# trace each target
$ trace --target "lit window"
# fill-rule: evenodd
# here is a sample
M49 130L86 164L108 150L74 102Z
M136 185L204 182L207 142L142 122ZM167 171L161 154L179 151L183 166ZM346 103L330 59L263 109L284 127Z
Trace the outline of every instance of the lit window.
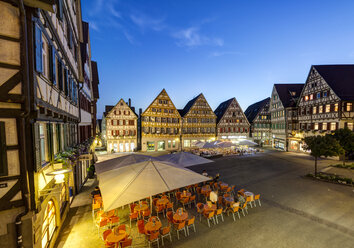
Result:
M337 102L334 106L334 111L337 112L338 112L338 104Z
M346 111L352 111L352 103L347 103L346 106Z
M313 114L316 114L317 112L317 107L315 105L313 108Z
M314 126L314 130L318 130L319 125L317 124L319 123L315 123Z
M327 123L323 123L322 128L322 130L327 130Z
M319 107L319 113L323 113L323 106L321 104Z
M308 101L309 100L309 96L305 96L305 101Z
M310 94L310 95L309 99L312 100L313 100L313 94Z
M327 104L325 107L325 111L326 113L330 112L330 104Z
M331 131L336 130L336 123L334 122L333 121L330 125L330 130L333 130Z

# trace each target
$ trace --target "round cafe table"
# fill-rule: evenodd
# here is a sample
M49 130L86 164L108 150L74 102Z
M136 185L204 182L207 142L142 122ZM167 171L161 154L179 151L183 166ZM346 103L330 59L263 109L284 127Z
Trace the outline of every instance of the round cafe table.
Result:
M217 209L216 204L212 204L212 205L210 208L208 204L204 204L204 208L203 208L205 212L209 212L214 211Z
M188 217L188 213L184 211L183 210L182 214L179 214L177 210L176 212L173 216L174 221L178 222L182 222L186 220Z
M126 238L127 236L127 235L126 231L122 230L119 230L118 233L116 231L112 231L112 233L111 233L107 236L106 241L110 243L117 243Z
M162 225L161 221L156 220L155 222L155 226L154 224L151 220L151 222L148 222L146 223L144 229L145 227L145 231L149 233L157 231L162 227Z
M224 199L226 202L230 204L234 202L234 198L232 197L224 197Z
M163 198L156 201L157 206L158 205L165 205L170 201L166 198Z
M206 194L210 192L211 192L211 188L208 186L203 186L201 190L202 195L203 194Z
M134 211L139 212L147 210L149 207L147 204L137 204L134 209Z
M223 188L229 187L227 186L229 185L223 182L221 184L220 182L220 187Z
M250 196L252 201L254 200L254 194L251 192L246 191L245 193L244 191L244 194L246 197Z
M110 212L105 212L100 216L103 218L111 218L115 215L114 211L108 211Z

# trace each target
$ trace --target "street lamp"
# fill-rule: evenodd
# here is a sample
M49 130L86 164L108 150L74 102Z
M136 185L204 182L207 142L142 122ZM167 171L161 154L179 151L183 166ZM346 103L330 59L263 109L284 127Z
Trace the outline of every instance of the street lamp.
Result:
M59 184L64 183L65 175L65 174L70 172L73 170L69 169L57 169L53 171L45 174L48 176L54 176L55 182L57 184Z

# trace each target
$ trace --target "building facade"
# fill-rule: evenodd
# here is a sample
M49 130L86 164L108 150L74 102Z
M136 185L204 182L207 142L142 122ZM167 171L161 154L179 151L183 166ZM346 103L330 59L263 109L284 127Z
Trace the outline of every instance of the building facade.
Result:
M78 126L80 119L79 93L83 80L80 51L80 43L82 39L81 10L80 1L71 0L63 1L29 1L21 2L0 1L0 16L2 25L0 25L0 109L0 150L1 154L0 175L0 245L6 247L53 247L69 208L70 201L86 179L86 170L90 162L89 145L82 144L78 147Z
M141 147L142 151L155 151L174 150L178 150L180 144L181 120L181 116L168 95L164 88L149 106L141 115Z
M209 105L205 98L203 94L201 93L187 103L183 110L179 111L182 117L182 140L183 148L186 149L193 147L196 142L201 141L214 141L216 138L216 116Z
M106 132L107 152L133 152L137 150L137 123L138 117L135 112L131 106L131 102L130 98L128 105L123 99L119 99L121 100L110 110L106 113L105 117L106 129L105 127Z
M305 86L304 86L298 103L299 111L299 132L296 134L301 138L313 135L324 134L338 129L346 127L353 131L354 119L354 112L353 108L354 102L354 65L315 65L311 67Z
M271 116L269 111L270 97L258 102L251 105L246 109L245 114L250 124L251 124L250 129L250 136L252 137L253 141L257 143L261 146L272 146L272 142L271 121Z
M271 126L272 130L272 139L273 147L286 151L291 150L297 151L295 149L291 149L291 147L289 144L289 140L296 139L295 135L298 128L298 119L297 102L301 93L304 84L275 84L273 88L271 97L270 102Z
M217 117L217 126L216 130L217 134L217 140L227 140L231 141L236 144L241 140L248 139L249 137L249 133L250 125L246 117L236 99L235 97L221 103L214 112Z

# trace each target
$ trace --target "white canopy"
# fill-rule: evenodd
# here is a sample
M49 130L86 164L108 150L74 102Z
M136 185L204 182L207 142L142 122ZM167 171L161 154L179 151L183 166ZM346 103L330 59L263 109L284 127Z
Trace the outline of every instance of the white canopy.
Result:
M151 196L168 191L194 184L210 180L209 178L201 175L190 170L165 161L154 161L150 160L122 167L101 173L98 177L101 192L104 205L104 211L108 211Z
M239 145L243 145L254 146L258 145L258 144L252 141L248 140L241 140L243 141L239 141Z
M181 166L186 167L194 165L207 163L214 162L214 161L186 152L178 152L178 153L163 155L158 157L159 159L163 161L167 161Z
M212 143L208 142L204 142L206 143L200 148L215 148L218 146L213 143L215 142Z
M159 158L145 155L134 154L130 154L128 155L127 155L108 160L96 163L95 166L96 174L98 175L104 172L118 168L128 165L151 160L159 160Z
M192 146L202 148L205 143L206 142L198 141L197 142L193 142Z
M227 148L233 146L234 146L236 145L229 141L223 141L225 142L220 142L216 144L218 147L223 148Z

